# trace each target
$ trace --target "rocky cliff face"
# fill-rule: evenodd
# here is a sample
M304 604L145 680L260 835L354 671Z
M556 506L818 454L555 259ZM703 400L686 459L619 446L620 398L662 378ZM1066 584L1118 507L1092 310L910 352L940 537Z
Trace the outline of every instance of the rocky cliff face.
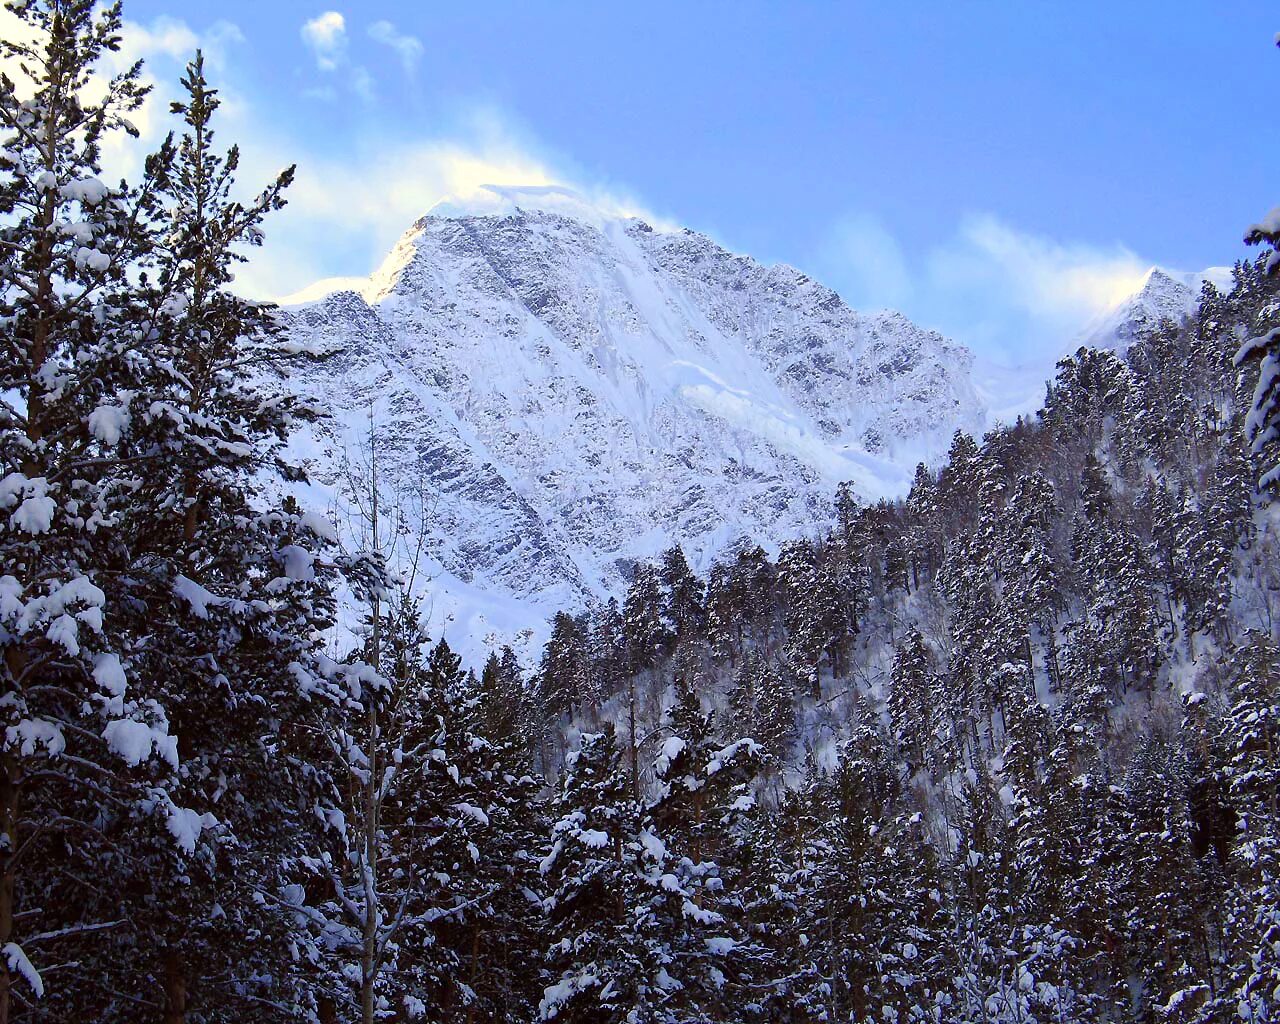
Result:
M956 428L980 430L986 415L969 379L972 358L964 348L893 313L859 315L830 290L791 267L762 265L689 230L658 230L639 220L612 216L556 190L492 190L483 209L442 207L415 223L371 279L318 287L284 310L292 345L327 356L284 384L329 409L333 418L297 443L318 485L304 501L334 501L345 454L357 450L373 416L388 484L405 492L424 488L438 611L472 619L467 628L508 633L551 612L619 591L629 564L679 541L697 566L744 538L770 544L811 531L826 518L836 484L848 479L866 500L903 491L918 460L940 452Z

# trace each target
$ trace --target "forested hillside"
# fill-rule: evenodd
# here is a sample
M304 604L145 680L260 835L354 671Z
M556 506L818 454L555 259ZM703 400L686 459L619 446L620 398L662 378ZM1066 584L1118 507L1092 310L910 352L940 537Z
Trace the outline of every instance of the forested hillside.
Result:
M23 82L0 78L0 1021L8 1022L734 1022L1269 1022L1280 1012L1280 517L1273 502L1280 442L1276 214L1249 233L1262 255L1239 266L1229 295L1207 287L1196 315L1133 340L1125 357L1084 349L1060 365L1039 416L975 439L958 433L942 466L921 467L905 500L862 506L847 487L834 496L833 528L770 556L749 547L698 579L678 549L634 569L624 601L558 617L536 673L502 650L475 673L421 624L420 540L388 498L374 428L365 459L350 474L353 520L333 522L279 495L302 473L283 456L290 432L317 411L253 384L308 357L285 339L273 310L232 293L233 270L287 196L289 170L250 203L236 200L237 151L214 144L218 98L198 57L187 69L175 130L134 185L101 181L102 147L127 135L144 93L138 66L106 82L93 69L120 42L120 8L64 0L13 4L38 42L2 44Z
M1132 344L1125 362L1108 351L1082 350L1061 363L1037 419L990 432L980 445L961 433L937 472L922 466L906 500L861 508L846 491L836 496L836 529L822 538L785 545L775 561L756 548L696 579L676 549L658 566L640 566L624 604L557 621L538 676L543 715L618 739L583 738L560 801L573 791L572 770L603 743L624 748L612 764L661 823L671 750L713 748L745 735L757 742L751 813L713 799L689 813L714 846L738 941L762 944L785 1012L836 1020L1175 1020L1274 1019L1280 894L1275 887L1280 581L1277 507L1253 485L1267 465L1267 441L1249 444L1257 365L1233 359L1246 339L1267 335L1276 318L1271 254L1239 266L1229 296L1207 286L1197 314L1184 326L1168 323ZM716 754L679 769L702 781L719 780ZM592 975L601 967L582 957L574 969ZM693 865L706 854L683 847Z

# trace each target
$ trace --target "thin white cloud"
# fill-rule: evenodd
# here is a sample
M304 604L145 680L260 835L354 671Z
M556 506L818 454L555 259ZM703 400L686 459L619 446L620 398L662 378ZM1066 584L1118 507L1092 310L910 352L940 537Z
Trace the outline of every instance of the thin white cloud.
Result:
M1019 229L995 216L986 214L965 217L950 235L914 251L873 218L858 215L839 222L815 262L818 275L838 289L851 304L865 308L891 306L973 348L978 353L1006 363L1041 363L1065 350L1091 321L1140 288L1150 264L1122 245L1061 241Z
M510 130L501 117L490 111L473 111L450 135L377 143L329 158L309 152L305 141L281 132L261 119L261 105L237 91L235 67L226 67L214 80L223 102L219 120L220 138L241 147L239 186L246 195L253 194L290 163L298 163L297 179L286 195L287 207L267 220L268 245L250 252L250 262L239 269L237 288L245 295L268 298L284 296L333 275L363 276L373 271L413 222L447 197L472 202L485 186L567 186L613 214L643 216L651 223L663 223L630 199L562 168L563 162L535 154L536 147ZM169 101L178 97L178 75L198 47L230 64L231 43L243 38L236 27L223 21L200 31L173 19L125 24L121 51L103 65L106 76L143 57L145 80L154 90L136 119L142 139L112 138L106 153L109 175L136 180L144 157L172 124L167 115ZM328 78L306 92L337 101L341 97L337 82L358 93L362 87L358 72L338 43L338 22L321 14L318 39L334 43L327 52L353 77ZM0 29L14 39L14 19L0 8ZM362 86L372 96L372 78Z
M137 178L144 158L169 128L168 112L170 102L178 97L178 81L185 66L200 49L205 55L208 68L217 71L225 68L232 48L245 40L240 28L224 19L198 31L179 19L162 16L149 22L123 21L119 50L104 51L84 90L85 99L93 102L103 97L109 78L129 69L138 59L144 61L140 82L151 89L140 107L129 116L140 137L136 141L114 132L103 141L104 172L109 177ZM9 40L33 43L40 41L28 25L7 9L0 8L0 34ZM0 68L16 81L21 96L30 91L28 83L10 58L0 57ZM225 87L220 87L224 115L239 106L239 98Z
M913 285L912 277L901 245L884 224L870 215L854 214L838 220L825 244L821 261L841 268L841 289L843 297L852 305L862 308L899 308L909 299Z
M1140 284L1150 266L1122 245L1101 246L1075 242L1066 243L1015 229L989 214L965 219L956 240L934 252L929 263L933 278L947 286L963 287L990 282L1008 289L1008 298L1029 312L1041 311L1073 317L1095 315L1110 308L1133 292Z
M294 151L272 135L253 130L236 135L246 159L241 177L256 184L286 160L298 160L297 180L287 193L288 206L267 223L268 241L240 271L236 288L248 296L276 299L297 292L322 278L363 276L375 270L413 223L442 201L451 199L476 210L496 198L484 186L561 186L580 194L594 207L613 216L638 216L657 226L671 226L619 190L565 169L562 161L539 153L491 111L474 112L454 135L357 148L328 158Z
M471 196L484 185L549 185L563 180L545 164L511 141L492 132L466 140L429 140L354 152L332 160L301 156L296 181L287 194L288 206L268 222L268 242L239 273L237 288L244 293L257 297L280 297L297 291L326 276L367 274L373 270L411 224L447 196ZM276 164L269 153L275 148L259 140L243 149L256 154L245 172L259 178Z
M338 96L338 91L331 85L322 85L304 88L301 93L302 97L306 99L317 100L325 102L333 102L337 100Z
M321 71L330 72L335 71L346 62L347 42L346 24L344 16L340 12L329 10L305 22L301 29L301 37L314 56L317 66Z
M329 10L305 22L300 30L303 41L313 55L318 70L326 74L341 72L347 89L366 104L370 104L377 98L373 75L364 66L351 62L346 19L341 12ZM305 98L333 101L338 97L337 91L329 86L312 86L302 90Z
M352 69L349 80L350 89L362 100L366 103L372 103L376 97L376 91L372 75L363 67L356 66Z
M399 32L391 22L386 20L378 20L368 27L368 34L371 39L390 48L396 52L407 74L412 75L416 70L417 65L424 52L422 41L413 36Z
M298 164L297 179L286 195L287 207L267 220L268 245L249 252L250 262L240 267L236 287L245 295L267 298L283 296L334 275L362 276L372 273L411 224L445 198L471 203L485 186L565 186L612 215L641 216L656 226L665 223L625 195L564 168L564 161L536 154L537 146L512 131L498 113L473 109L450 134L376 143L329 158L308 152L307 142L263 121L261 103L237 90L233 44L244 38L237 26L221 21L198 31L180 20L163 18L144 23L125 22L121 50L104 61L102 78L145 58L144 79L154 90L135 118L141 139L110 138L104 154L107 176L137 180L144 157L173 124L167 114L169 102L179 96L178 77L198 47L206 52L222 102L218 124L221 140L240 144L239 187L245 196L254 194L288 164ZM343 88L372 97L373 80L350 62L345 42L346 22L338 12L326 12L307 24L320 23L310 35L346 75L328 76L303 94L338 101ZM21 25L0 7L0 32L13 39Z
M105 72L118 74L140 59L144 61L142 79L151 89L141 108L132 118L141 140L149 149L172 126L168 117L170 102L178 98L180 91L179 78L198 50L204 54L207 72L212 72L222 105L222 117L244 106L241 98L219 79L224 76L234 47L244 42L244 35L236 24L221 19L198 32L181 21L163 16L147 23L124 21L120 50L104 55ZM131 148L124 138L116 137L108 148L108 154L127 162ZM137 174L130 164L125 173Z
M165 15L148 24L132 22L126 23L121 52L121 56L128 60L149 59L161 55L174 59L189 59L200 45L200 39L187 24Z

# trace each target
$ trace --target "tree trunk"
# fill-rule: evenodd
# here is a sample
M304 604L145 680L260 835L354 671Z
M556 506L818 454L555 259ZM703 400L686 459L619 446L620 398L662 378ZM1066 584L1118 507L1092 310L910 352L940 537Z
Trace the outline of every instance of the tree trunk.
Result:
M180 950L176 948L171 948L165 953L164 966L164 983L165 1005L162 1024L184 1024L186 1019L187 1001L187 984L184 959Z
M376 1007L375 992L378 969L378 930L380 915L377 873L381 774L377 758L380 736L378 710L375 696L371 695L368 702L367 723L367 779L363 785L364 847L363 853L364 921L361 960L362 975L361 998L362 1024L374 1024ZM376 445L373 423L373 409L370 405L370 441L371 545L374 552L380 552L380 495L377 476ZM381 642L382 638L380 600L375 596L372 605L372 637L370 661L374 672L381 673Z
M14 860L17 849L20 772L18 761L13 754L4 754L0 777L0 833L3 837L4 846L0 860L0 948L13 940L16 865ZM9 969L7 958L0 958L0 1024L9 1024L13 978Z
M473 1024L478 1001L475 996L475 984L479 958L480 928L478 924L474 927L471 948L471 958L468 985L472 997L467 1009L466 1018L467 1024Z
M377 719L375 706L371 700L369 711L369 765L368 778L364 785L365 847L363 852L364 922L361 955L361 1024L375 1024L375 992L377 976L378 936L379 918L377 876L377 790L379 779L374 751L377 734Z
M629 680L629 750L632 781L632 794L634 799L639 800L638 761L638 754L636 712L635 677L633 673Z

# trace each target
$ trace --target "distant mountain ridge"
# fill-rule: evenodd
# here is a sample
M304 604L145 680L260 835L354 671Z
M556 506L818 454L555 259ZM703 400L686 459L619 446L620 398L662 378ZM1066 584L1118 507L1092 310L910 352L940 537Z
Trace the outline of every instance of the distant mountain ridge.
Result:
M1140 334L1166 319L1179 322L1196 309L1204 282L1209 282L1226 292L1232 288L1231 268L1211 268L1198 272L1187 273L1156 266L1149 270L1140 288L1097 318L1083 330L1071 350L1082 346L1113 349L1123 353Z
M292 346L329 356L284 385L326 408L333 417L294 444L315 480L312 503L333 502L339 464L367 430L372 404L388 478L406 487L421 481L431 496L430 549L440 610L505 634L560 607L574 607L619 591L630 564L679 541L698 567L742 540L770 545L813 531L827 519L835 486L846 479L868 500L905 491L917 460L937 457L957 428L980 432L988 415L969 378L973 359L965 348L894 313L859 314L831 290L789 266L765 266L689 230L661 229L558 189L494 189L474 203L442 205L412 226L376 273L365 279L325 282L296 297L283 313Z

